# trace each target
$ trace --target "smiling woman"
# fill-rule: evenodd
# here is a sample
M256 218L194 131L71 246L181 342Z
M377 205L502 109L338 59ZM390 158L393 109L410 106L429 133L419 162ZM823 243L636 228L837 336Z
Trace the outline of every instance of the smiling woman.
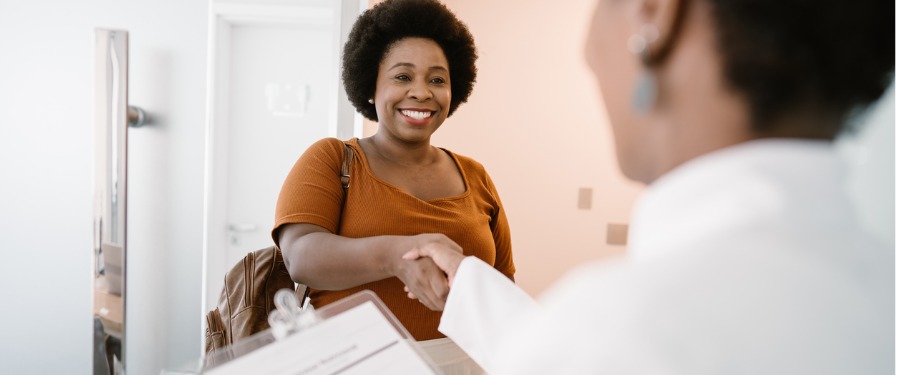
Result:
M342 141L330 137L313 145L301 156L287 177L279 197L272 236L282 250L292 279L313 288L310 302L318 308L365 289L374 291L417 340L443 339L437 328L448 289L445 276L429 258L413 261L400 259L402 254L414 248L439 247L478 257L512 280L515 270L511 252L510 233L505 213L494 184L482 165L473 159L431 145L431 136L471 93L475 81L477 53L470 32L448 8L436 1L388 0L363 13L355 23L344 49L342 77L349 99L362 115L379 123L379 129L372 137ZM338 177L345 145L353 151L350 187L344 192ZM417 293L418 301L407 298L404 286Z

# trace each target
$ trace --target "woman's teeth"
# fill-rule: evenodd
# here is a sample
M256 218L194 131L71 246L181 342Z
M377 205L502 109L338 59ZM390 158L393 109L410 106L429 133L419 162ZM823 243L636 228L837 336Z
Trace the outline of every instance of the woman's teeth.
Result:
M409 117L419 120L421 120L431 116L431 112L424 112L408 110L401 110L401 113Z

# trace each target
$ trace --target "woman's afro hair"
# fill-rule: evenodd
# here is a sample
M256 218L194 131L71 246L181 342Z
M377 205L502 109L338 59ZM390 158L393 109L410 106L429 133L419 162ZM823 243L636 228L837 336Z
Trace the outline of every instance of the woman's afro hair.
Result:
M477 70L475 64L477 53L473 38L466 25L459 20L446 6L435 0L387 0L362 13L354 24L343 50L342 63L342 79L349 100L364 117L374 121L378 121L375 106L367 102L374 95L378 71L381 61L390 47L396 42L406 37L419 37L433 40L441 47L449 64L451 96L448 116L453 114L457 107L467 100L474 86Z

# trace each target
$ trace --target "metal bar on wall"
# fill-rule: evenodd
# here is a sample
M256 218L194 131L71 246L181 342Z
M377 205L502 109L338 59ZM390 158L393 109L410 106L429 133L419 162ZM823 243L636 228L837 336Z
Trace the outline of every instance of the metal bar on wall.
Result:
M128 32L123 30L95 29L94 83L95 100L94 111L94 166L93 171L94 217L93 250L94 374L123 374L125 369L124 347L125 343L126 246L127 174L128 84Z

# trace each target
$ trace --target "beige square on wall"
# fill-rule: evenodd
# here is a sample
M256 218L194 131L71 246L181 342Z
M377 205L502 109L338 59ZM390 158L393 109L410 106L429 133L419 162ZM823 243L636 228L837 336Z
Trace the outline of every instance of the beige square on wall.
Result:
M592 198L593 188L579 188L578 193L577 208L583 210L590 210L592 206Z
M628 229L628 224L608 223L607 226L607 239L606 241L608 245L627 245Z

